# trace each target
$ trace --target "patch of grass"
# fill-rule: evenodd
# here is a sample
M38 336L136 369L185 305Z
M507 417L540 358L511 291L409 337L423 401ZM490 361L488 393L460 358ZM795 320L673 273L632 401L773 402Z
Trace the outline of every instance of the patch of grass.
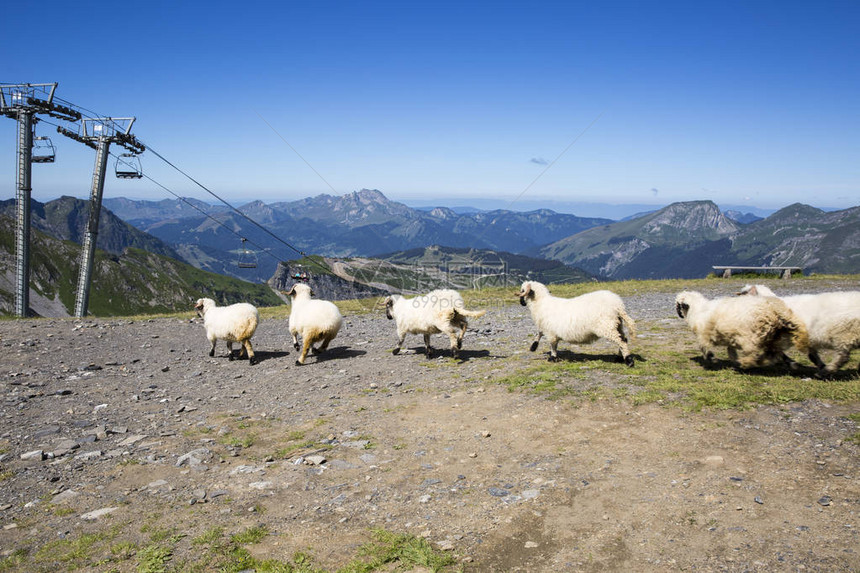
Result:
M569 345L559 351L560 362L553 363L532 359L525 362L510 361L504 371L491 380L507 387L511 391L521 391L539 394L551 399L567 398L592 400L603 399L626 400L635 405L654 403L667 404L693 411L704 409L744 409L760 404L776 405L813 399L841 402L860 401L860 378L848 370L834 380L817 380L813 365L801 366L799 371L793 372L781 365L740 371L727 361L725 351L720 351L715 367L703 365L693 337L680 319L677 324L661 322L666 331L662 336L640 337L630 346L636 361L635 368L628 368L613 358L611 346L600 343L579 346ZM651 332L651 325L643 320L638 326L639 332Z
M239 447L248 448L254 445L256 438L255 434L251 433L246 435L238 436L225 435L221 441L225 445L235 447Z
M151 545L141 550L138 554L138 564L136 569L138 573L167 573L167 562L172 558L172 551L168 548L157 545Z
M545 362L494 380L498 383L507 386L509 391L526 391L531 393L542 394L551 399L580 396L582 392L564 383L573 379L583 380L586 376L580 372L580 365L568 362L559 362L555 363Z
M70 566L81 566L90 560L94 554L118 535L118 529L114 528L109 531L82 535L76 538L55 540L46 544L39 549L34 556L34 561L45 565L58 562L65 563Z
M168 541L175 543L186 536L184 533L179 532L176 528L162 529L149 524L144 524L140 529L141 533L148 534L150 541L157 543L164 541Z
M313 448L316 444L312 441L307 441L305 442L300 442L277 449L273 457L283 459L291 457L292 453L300 450Z
M111 545L110 550L111 555L116 559L121 560L127 560L132 558L135 554L137 550L137 546L133 543L129 541L122 541Z
M450 570L456 564L456 560L453 556L434 549L427 540L410 535L395 533L380 529L373 529L371 533L372 540L360 549L360 558L339 569L337 573L369 573L375 571L384 566L394 564L405 571L418 567L424 567L435 573Z
M192 545L211 545L213 544L223 537L224 532L222 527L213 527L213 528L205 532L201 535L192 539Z
M29 554L29 550L25 549L16 549L6 557L0 559L0 572L15 571L21 571L23 566L26 564Z
M258 543L269 534L269 532L266 526L253 526L244 531L231 536L231 542L239 544L251 544Z

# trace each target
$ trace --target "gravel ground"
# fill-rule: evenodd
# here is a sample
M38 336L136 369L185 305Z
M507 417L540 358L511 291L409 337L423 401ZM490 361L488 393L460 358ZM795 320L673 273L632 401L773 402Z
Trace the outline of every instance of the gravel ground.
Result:
M261 363L227 360L223 342L211 359L199 319L47 319L0 321L2 400L0 436L0 550L5 554L121 524L128 537L143 545L147 526L180 531L188 537L173 548L175 562L194 558L191 540L217 525L231 533L264 524L271 534L249 549L259 557L289 559L296 550L309 550L317 565L333 569L352 558L372 527L421 536L460 559L467 571L701 571L859 571L860 448L844 439L858 429L845 415L858 411L858 405L814 401L739 411L690 413L660 405L632 406L625 399L569 402L509 391L492 380L546 358L527 351L533 327L525 309L512 305L491 308L486 317L472 322L459 363L443 355L426 361L419 336L407 338L407 350L394 357L394 325L380 313L349 317L329 352L297 368L285 320L263 320L253 340ZM691 337L673 313L671 293L627 296L628 309L645 337ZM588 360L587 384L613 384L617 376L600 368L615 350L600 343L560 355ZM135 570L133 560L97 565L106 555L96 554L78 571ZM715 282L713 292L731 290L733 282ZM41 567L61 571L65 565L46 560Z

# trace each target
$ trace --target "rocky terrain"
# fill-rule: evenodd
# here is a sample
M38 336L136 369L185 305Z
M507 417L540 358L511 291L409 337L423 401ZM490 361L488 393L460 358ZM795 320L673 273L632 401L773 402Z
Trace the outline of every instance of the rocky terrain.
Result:
M107 530L139 549L153 542L155 530L172 532L171 565L194 564L206 571L205 556L193 541L218 526L230 534L263 525L269 535L247 548L256 556L287 560L298 550L310 553L316 566L333 570L353 558L373 527L422 537L457 559L467 571L860 571L860 447L848 440L858 425L848 417L860 404L810 401L735 411L690 412L673 405L633 405L628 397L552 401L539 394L509 391L494 380L546 359L544 354L527 352L532 321L519 305L496 305L468 331L460 362L447 355L426 361L417 336L406 339L410 351L393 356L394 326L379 312L349 316L329 352L296 367L285 319L264 319L253 340L261 362L252 368L246 360L228 361L223 343L210 359L202 325L197 318L8 320L0 322L0 416L0 558L10 571L135 571L135 557L118 555L107 545L69 562L57 544ZM641 335L633 349L638 361L648 360L649 347L691 337L672 310L672 293L651 293L626 298ZM582 361L582 370L569 384L583 388L619 386L625 377L604 367L614 363L613 348L599 343L560 353L563 360ZM730 282L714 281L714 289L729 290Z

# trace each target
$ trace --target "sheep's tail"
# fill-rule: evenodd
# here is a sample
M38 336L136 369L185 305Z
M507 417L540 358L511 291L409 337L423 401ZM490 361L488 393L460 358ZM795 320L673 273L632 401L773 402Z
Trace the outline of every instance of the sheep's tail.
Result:
M802 322L795 318L788 321L789 328L792 328L792 341L796 349L804 354L807 354L809 349L809 337L807 328Z
M486 310L474 311L463 308L455 308L454 310L455 314L458 314L462 316L476 318L482 317L486 312Z
M619 316L623 324L626 329L630 340L635 340L636 336L636 329L634 320L628 315L624 309L619 310Z

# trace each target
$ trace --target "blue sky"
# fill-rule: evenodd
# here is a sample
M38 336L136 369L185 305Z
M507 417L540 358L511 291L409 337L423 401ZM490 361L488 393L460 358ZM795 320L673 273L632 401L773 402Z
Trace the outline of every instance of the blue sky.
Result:
M537 201L662 204L697 199L770 208L798 201L825 208L860 205L860 2L745 1L713 2L289 2L15 3L0 24L0 82L60 82L56 95L103 115L138 117L134 132L146 143L220 195L234 201L257 199L271 202L373 187L406 203L435 199L441 204L465 204L471 198L497 199L513 208ZM51 136L59 150L56 164L33 166L33 196L38 199L89 194L94 152L56 134L43 123L39 132ZM15 196L15 122L0 116L0 198ZM206 199L205 193L148 153L141 158L148 175L178 193ZM149 181L108 180L104 195L159 199L172 197Z

